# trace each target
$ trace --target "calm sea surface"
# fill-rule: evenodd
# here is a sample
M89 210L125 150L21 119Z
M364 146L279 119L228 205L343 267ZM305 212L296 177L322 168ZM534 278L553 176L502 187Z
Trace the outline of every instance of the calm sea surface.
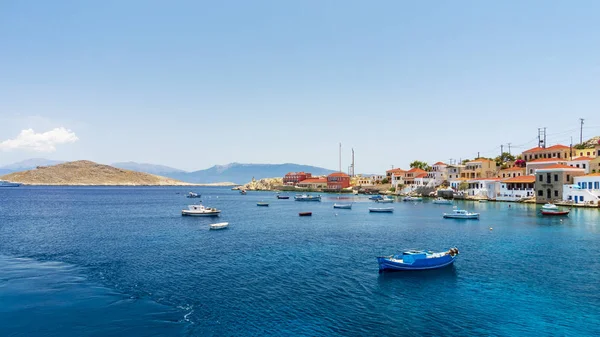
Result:
M566 219L538 217L536 205L459 202L459 207L482 212L481 221L444 220L440 215L451 207L429 203L394 203L394 214L368 214L368 208L374 204L365 197L342 196L354 201L353 210L333 210L338 195L325 195L322 203L276 200L273 193L251 191L245 196L225 188L197 188L205 205L223 209L219 219L182 217L179 210L198 200L184 198L190 188L116 188L24 187L0 189L0 336L82 336L180 336L339 335L348 336L391 335L396 336L449 335L540 336L545 335L600 336L600 210L574 209ZM454 267L428 272L379 274L375 257L408 248L444 250L457 245L461 253ZM230 229L209 232L209 223L229 221ZM313 217L297 217L300 211L313 211ZM256 201L270 201L270 207L256 207Z

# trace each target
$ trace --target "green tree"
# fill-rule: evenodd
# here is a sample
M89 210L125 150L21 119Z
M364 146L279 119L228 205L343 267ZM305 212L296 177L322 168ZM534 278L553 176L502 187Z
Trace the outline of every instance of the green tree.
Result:
M509 162L515 161L515 157L509 153L508 152L504 152L499 156L497 156L494 160L499 166L503 165L505 163L511 161Z
M466 159L462 160L463 161L460 163L464 165L470 161L472 160L469 159Z
M468 189L468 183L465 181L463 181L463 183L462 181L458 187L458 190L464 191Z
M428 171L430 170L430 166L425 162L419 161L420 160L416 160L411 163L410 162L410 167L413 168L418 168L423 170Z
M387 177L385 178L380 182L383 184L388 184L389 183L389 179Z

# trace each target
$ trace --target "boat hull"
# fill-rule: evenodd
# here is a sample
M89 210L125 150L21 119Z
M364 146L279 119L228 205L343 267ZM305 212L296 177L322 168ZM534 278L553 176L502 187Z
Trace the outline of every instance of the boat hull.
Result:
M304 216L312 216L312 213L310 212L303 212L299 213L299 216L303 217Z
M182 210L182 216L188 216L207 217L214 217L219 216L220 212L221 211L215 212L209 212L211 213L193 211L187 210Z
M443 218L452 219L475 219L475 220L479 219L479 215L459 215L449 214L445 214L444 213Z
M394 209L392 208L369 208L369 212L376 213L393 213Z
M565 216L569 214L569 211L541 211L542 215L547 216Z
M210 227L211 230L215 230L224 229L228 228L229 223L219 223L215 224L211 224Z
M289 196L278 196L277 199L289 199Z
M457 255L453 256L447 255L439 258L436 258L417 260L412 264L401 263L392 261L387 257L378 257L379 269L380 272L387 271L411 271L428 270L441 268L449 266L453 264L457 257Z
M7 182L0 184L0 188L3 187L19 187L22 185L19 183L5 183Z
M352 205L341 205L335 204L334 203L333 208L338 209L351 209L352 207Z
M258 203L257 206L262 207L267 207L270 205L268 204L264 204Z
M296 201L306 201L304 202L313 201L320 202L321 200L321 198L319 197L312 198L312 197L310 198L295 198Z

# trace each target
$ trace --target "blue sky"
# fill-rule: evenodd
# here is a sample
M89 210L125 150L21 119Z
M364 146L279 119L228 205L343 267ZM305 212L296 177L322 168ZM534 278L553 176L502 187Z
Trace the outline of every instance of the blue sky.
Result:
M407 167L412 160L434 161L498 155L501 144L513 143L513 153L536 145L537 127L547 127L549 145L579 137L579 117L585 118L584 138L600 134L600 24L597 19L599 1L441 1L433 2L377 1L56 1L2 1L0 8L0 142L13 141L0 150L0 165L32 157L68 160L87 159L105 163L129 160L167 165L190 170L233 162L270 163L292 162L334 168L338 166L338 142L343 142L343 170L350 164L350 148L355 148L357 172L376 173L394 167ZM35 145L21 131L34 129Z

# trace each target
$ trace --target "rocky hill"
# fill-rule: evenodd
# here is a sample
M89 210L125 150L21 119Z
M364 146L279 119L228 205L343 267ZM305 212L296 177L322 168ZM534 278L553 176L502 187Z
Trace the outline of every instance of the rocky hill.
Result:
M250 190L263 190L261 191L268 190L272 190L279 186L283 186L283 178L262 178L264 179L255 180L248 183L242 186L241 189Z
M39 166L35 169L21 172L16 172L2 176L0 179L10 181L31 185L113 185L136 186L156 186L179 185L194 185L187 183L160 176L128 170L116 168L108 165L104 165L84 160L69 162L51 166Z

